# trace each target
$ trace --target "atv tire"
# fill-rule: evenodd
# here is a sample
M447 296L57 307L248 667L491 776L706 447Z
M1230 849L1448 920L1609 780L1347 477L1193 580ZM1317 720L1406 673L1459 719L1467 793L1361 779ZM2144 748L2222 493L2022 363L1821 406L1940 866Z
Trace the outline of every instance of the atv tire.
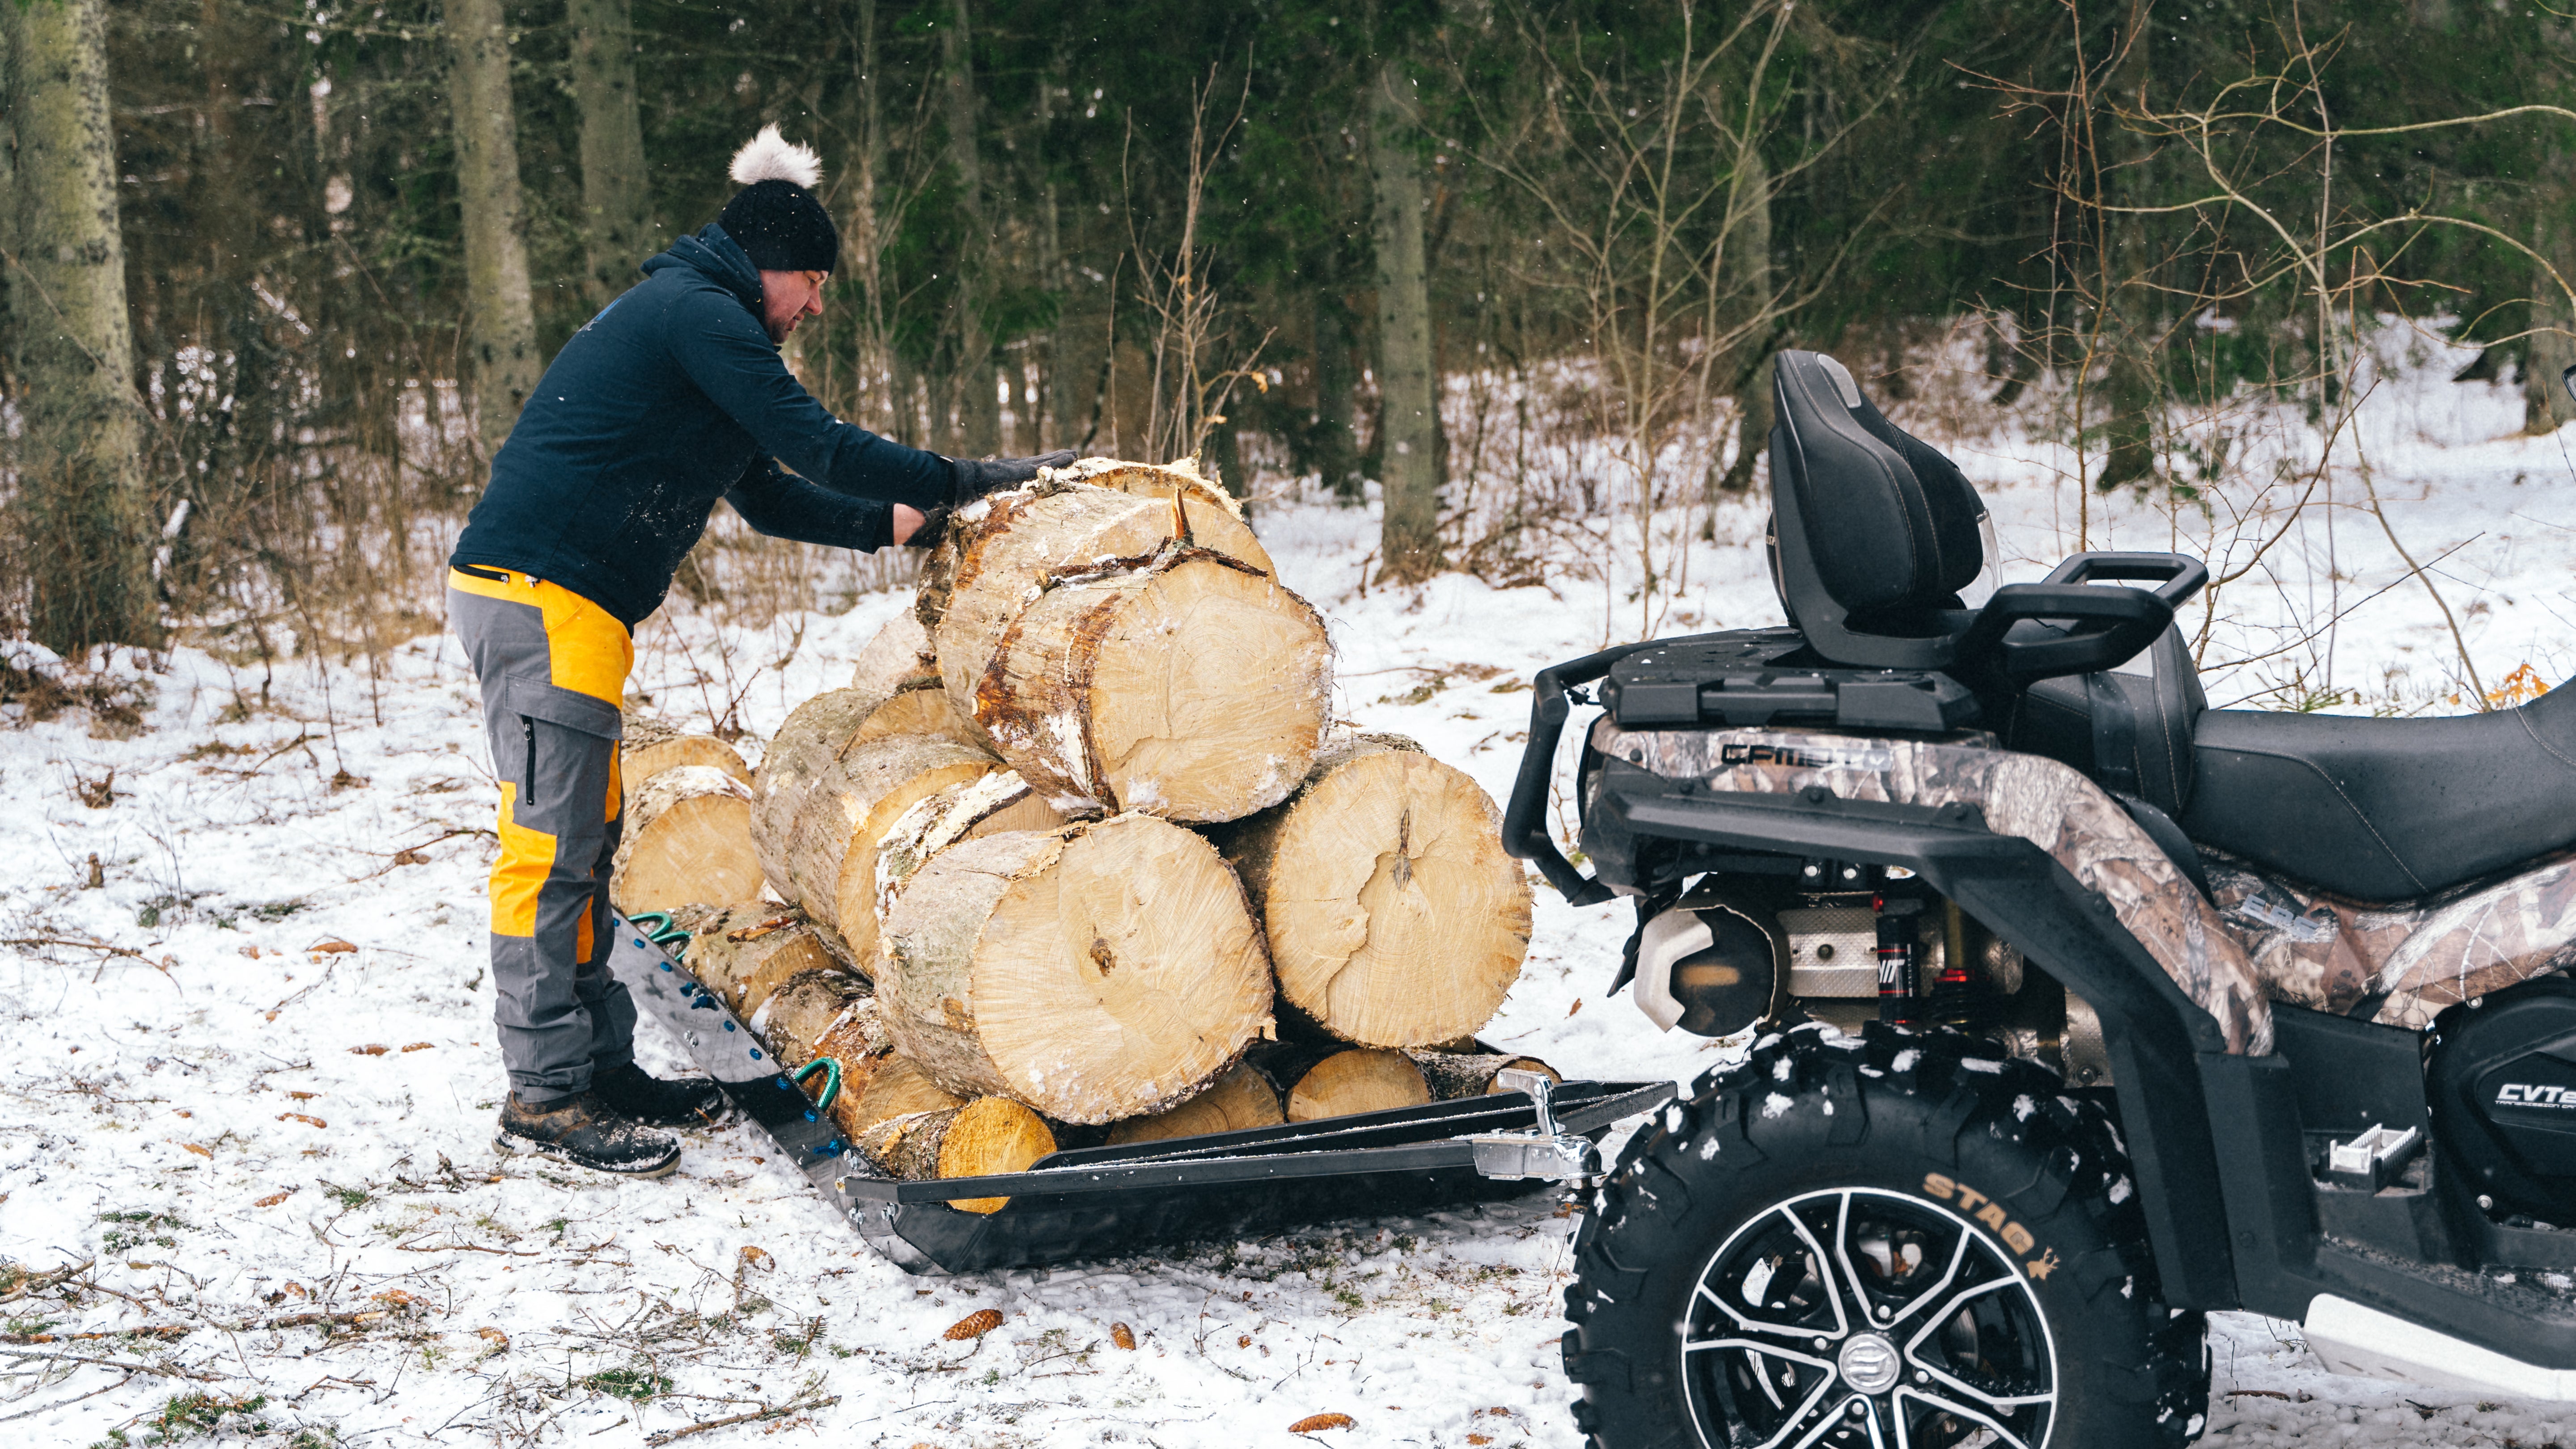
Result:
M1810 1025L1759 1042L1746 1064L1712 1072L1631 1140L1582 1223L1562 1345L1578 1426L1597 1449L2002 1445L2063 1449L2158 1449L2190 1443L2205 1424L2209 1378L2204 1315L2164 1307L2120 1138L2100 1106L2068 1096L2056 1076L1958 1034L1873 1027L1860 1039Z

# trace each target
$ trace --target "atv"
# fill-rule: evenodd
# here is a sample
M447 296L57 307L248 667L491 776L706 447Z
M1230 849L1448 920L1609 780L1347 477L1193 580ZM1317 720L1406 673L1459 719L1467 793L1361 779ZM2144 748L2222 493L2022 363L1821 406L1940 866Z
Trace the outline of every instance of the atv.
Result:
M1790 625L1622 646L1542 671L1504 837L1575 905L1629 898L1638 918L1617 982L1658 1026L1750 1041L1634 1134L1586 1200L1562 1346L1580 1428L1596 1446L2165 1446L2197 1438L2208 1408L2205 1313L2226 1308L2297 1321L2328 1368L2532 1399L2576 1396L2576 688L2463 719L2376 719L2209 709L2174 613L2208 581L2203 563L2177 554L2088 553L1966 606L1994 548L1981 501L1951 460L1889 423L1832 357L1790 350L1775 361L1770 567ZM1573 705L1595 706L1573 775L1584 871L1546 830L1558 743Z

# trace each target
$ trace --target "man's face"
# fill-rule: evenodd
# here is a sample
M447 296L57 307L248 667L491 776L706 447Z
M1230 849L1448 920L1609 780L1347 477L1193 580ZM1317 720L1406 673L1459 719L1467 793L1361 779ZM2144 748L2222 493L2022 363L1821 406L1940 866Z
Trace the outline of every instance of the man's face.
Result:
M762 318L765 330L774 342L782 344L807 315L820 315L822 309L822 288L829 274L821 271L777 271L763 270L759 273L762 283Z

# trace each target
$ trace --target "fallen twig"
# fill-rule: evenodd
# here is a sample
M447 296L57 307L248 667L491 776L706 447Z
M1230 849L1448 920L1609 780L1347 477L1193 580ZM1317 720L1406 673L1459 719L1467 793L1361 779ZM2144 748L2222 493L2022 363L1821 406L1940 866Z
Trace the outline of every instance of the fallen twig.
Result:
M19 1334L0 1334L0 1344L21 1345L105 1340L129 1337L182 1337L196 1330L190 1325L151 1325L127 1329L93 1331L64 1334L45 1333Z
M94 1257L47 1273L31 1275L23 1279L17 1287L0 1296L0 1303L15 1301L58 1285L92 1266Z
M225 1377L133 1361L122 1360L51 1350L0 1345L0 1356L81 1363L166 1377L212 1382Z
M646 1445L659 1447L692 1435L738 1424L764 1421L837 1404L840 1400L838 1395L823 1398L793 1402L789 1404L697 1423L677 1429L657 1432L647 1437Z

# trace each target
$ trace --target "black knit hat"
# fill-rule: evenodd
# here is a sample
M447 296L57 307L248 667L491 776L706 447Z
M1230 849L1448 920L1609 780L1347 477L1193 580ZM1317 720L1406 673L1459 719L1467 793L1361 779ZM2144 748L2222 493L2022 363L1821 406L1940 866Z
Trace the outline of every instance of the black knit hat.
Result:
M781 271L836 270L839 246L837 230L827 210L809 189L820 180L820 160L810 148L786 142L772 124L735 154L730 170L733 179L744 186L725 207L717 222L759 269Z

